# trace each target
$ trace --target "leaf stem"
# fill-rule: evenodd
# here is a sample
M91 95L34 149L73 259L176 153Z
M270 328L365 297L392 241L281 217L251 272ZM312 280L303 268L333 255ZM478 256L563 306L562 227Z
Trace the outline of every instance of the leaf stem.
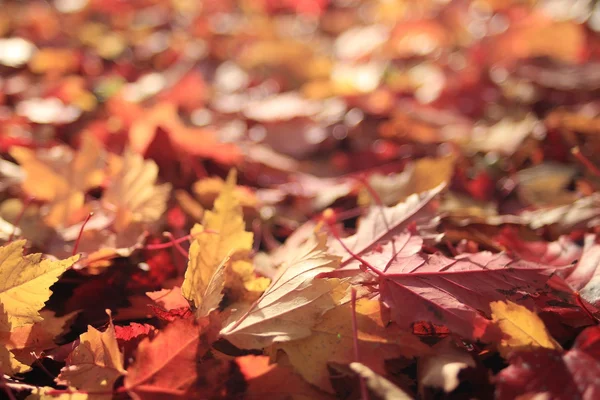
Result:
M85 226L89 221L94 214L93 212L90 212L83 223L80 230L74 246L73 249L72 254L73 256L77 254L77 252L80 242Z
M347 246L342 240L338 234L335 226L329 221L326 222L330 232L333 236L340 244L344 249L346 251L355 259L370 270L380 277L384 277L385 275L384 273L376 268L371 264L360 256L352 251Z
M189 253L178 243L174 237L171 232L164 232L163 235L167 237L173 245L178 252L185 258L189 258Z
M219 232L207 229L203 231L196 235L189 234L182 237L176 239L174 238L168 242L164 243L152 244L144 246L143 249L148 250L160 250L170 248L174 246L179 243L189 240L193 240L195 237L205 233L218 234ZM166 236L167 231L163 234Z
M584 155L583 154L578 146L571 148L571 154L587 168L592 174L596 176L600 176L600 169L595 165Z

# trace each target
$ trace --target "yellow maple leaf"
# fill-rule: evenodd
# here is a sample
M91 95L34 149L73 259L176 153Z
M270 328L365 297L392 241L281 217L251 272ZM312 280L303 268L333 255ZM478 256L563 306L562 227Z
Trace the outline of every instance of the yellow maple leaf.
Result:
M157 221L162 215L166 208L166 204L171 188L171 184L156 185L158 170L157 164L151 160L146 160L140 155L135 153L127 148L122 158L112 158L111 171L112 183L107 189L102 199L103 203L116 214L114 227L117 232L124 231L132 222L149 223Z
M277 343L272 347L272 353L276 354L277 350L283 350L296 370L300 374L310 383L326 391L332 392L328 371L328 362L349 363L355 360L353 340L354 336L353 328L351 323L352 315L351 303L346 303L330 310L322 316L321 320L311 328L312 334L304 338L287 342ZM376 300L360 299L356 302L357 332L361 361L377 372L384 374L384 360L401 356L408 357L422 356L429 353L429 347L424 344L415 336L407 332L403 332L394 325L387 327L381 316L380 302Z
M57 147L58 156L46 155L46 157L38 155L34 150L22 147L16 147L10 150L10 155L19 162L26 175L22 185L24 191L37 199L49 202L49 210L44 219L49 226L56 227L69 225L69 217L83 206L85 192L91 188L101 184L104 174L102 163L103 155L101 146L92 135L83 135L80 149L74 152L68 147Z
M207 211L204 215L203 224L194 226L191 233L194 238L190 248L188 266L182 288L182 293L197 310L197 317L205 315L212 309L216 308L222 296L220 295L225 283L224 277L215 277L216 273L222 274L226 265L222 265L225 259L236 252L252 249L253 233L245 231L245 224L240 203L234 193L236 186L236 173L233 169L229 174L225 185L215 202L213 211ZM210 294L210 304L203 304ZM210 233L203 232L210 229Z
M50 286L57 281L58 277L75 263L79 257L75 256L64 260L53 261L41 258L41 254L22 255L26 240L19 240L0 247L0 303L2 304L5 317L0 320L0 331L8 332L16 328L29 324L42 321L43 319L39 312L52 293Z
M112 399L111 391L117 378L126 374L124 367L124 356L119 350L112 319L109 319L109 325L103 333L88 325L88 331L80 335L80 343L69 356L66 366L62 369L57 382L82 390L98 393L102 392L107 394L94 394L93 399Z
M530 350L536 348L561 349L561 347L552 337L547 330L543 322L535 313L520 305L507 301L497 301L489 304L492 311L492 320L506 336L499 345L499 352L504 357L515 351Z

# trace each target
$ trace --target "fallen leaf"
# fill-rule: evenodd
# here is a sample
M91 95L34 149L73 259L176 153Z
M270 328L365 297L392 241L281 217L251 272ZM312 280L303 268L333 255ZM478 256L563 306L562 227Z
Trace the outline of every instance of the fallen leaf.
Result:
M278 350L284 351L297 372L310 383L327 392L333 392L329 379L327 366L329 362L348 364L355 360L354 349L354 333L352 324L348 323L352 318L352 308L350 302L329 310L323 315L320 321L311 328L311 335L302 339L273 344L273 353L275 357ZM411 358L429 353L429 347L424 344L415 336L407 332L400 331L397 326L389 325L382 319L379 301L375 300L359 299L356 305L358 351L362 362L380 374L384 374L384 363L386 359L402 357Z
M15 147L11 149L10 153L20 164L26 175L25 179L22 184L23 189L27 194L40 200L49 202L49 210L44 219L48 225L53 227L70 226L69 218L84 205L84 195L87 190L100 185L104 177L102 148L92 135L83 135L80 149L75 152L66 146L55 148L52 153L41 153L22 147Z
M263 348L273 343L298 339L312 334L311 329L323 313L339 304L346 292L345 287L338 279L320 279L316 277L321 273L330 272L339 266L339 257L328 254L325 235L320 235L311 239L288 255L287 262L281 268L280 275L273 280L270 286L256 303L246 309L240 309L234 314L221 331L221 335L240 348Z
M158 167L152 160L144 160L142 156L127 149L122 158L112 158L114 164L111 167L111 183L102 197L102 201L106 208L114 212L115 218L113 226L118 233L124 231L134 223L154 223L161 217L166 208L166 204L171 188L170 184L155 185L158 175Z
M404 247L393 240L374 251L362 255L361 259L370 264L373 269L368 268L368 274L379 281L379 289L382 301L390 308L393 319L402 327L409 327L413 322L423 321L446 326L451 330L466 337L480 339L490 332L490 321L483 317L482 313L489 315L489 302L495 300L518 299L525 294L536 293L542 289L556 267L543 265L509 258L506 254L494 254L487 252L458 255L452 259L440 254L429 254L409 252L407 257L403 256ZM331 277L342 276L343 271L326 275ZM409 242L404 238L400 244Z
M170 398L188 399L186 391L197 380L197 362L210 345L205 339L203 335L206 325L204 319L199 326L193 319L177 319L168 325L152 339L146 338L140 343L134 363L128 368L124 384L127 391L136 398L143 399L153 399L161 395Z
M404 202L400 203L393 207L372 206L360 222L356 234L342 239L344 245L355 254L360 255L372 249L378 242L387 240L404 229L412 221L417 221L421 218L426 219L430 216L426 207L431 200L445 188L443 184L431 190L422 193L409 196ZM351 254L337 241L333 238L330 238L328 244L330 253L341 257L341 265L344 266L354 260Z
M236 173L234 169L228 174L227 182L220 195L215 201L214 210L205 212L202 225L196 225L192 230L191 234L194 239L190 247L189 261L182 287L182 293L195 308L197 317L204 316L217 307L222 297L221 292L225 284L224 273L229 257L239 251L247 251L252 248L253 234L245 231L245 225L240 203L234 195L236 177Z
M69 356L67 363L57 378L57 382L93 393L96 392L104 394L93 394L92 397L98 399L108 399L112 398L111 392L115 382L119 377L126 374L123 364L124 362L123 355L119 350L112 319L109 318L109 325L105 331L101 332L88 325L88 331L80 336L78 345Z
M26 325L42 321L43 319L39 312L52 293L50 286L57 281L60 275L74 264L79 257L75 256L64 260L52 261L48 259L42 259L42 254L32 254L23 256L25 240L19 240L0 247L0 276L2 276L2 284L0 284L0 301L7 316L5 320L0 320L0 331L7 332Z
M509 301L498 301L490 303L490 307L492 311L492 320L500 329L505 336L502 340L499 346L500 354L504 357L509 356L511 352L533 350L540 347L550 349L561 350L560 346L552 337L547 330L543 322L537 315L526 308Z

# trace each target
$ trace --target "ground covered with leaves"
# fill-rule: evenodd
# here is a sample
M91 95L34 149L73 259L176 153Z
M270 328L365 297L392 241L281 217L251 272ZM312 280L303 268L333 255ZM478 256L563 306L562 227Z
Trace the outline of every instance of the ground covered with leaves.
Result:
M275 0L34 0L1 2L0 13L0 394L8 399L408 399L413 398L600 399L600 139L600 7L593 1Z

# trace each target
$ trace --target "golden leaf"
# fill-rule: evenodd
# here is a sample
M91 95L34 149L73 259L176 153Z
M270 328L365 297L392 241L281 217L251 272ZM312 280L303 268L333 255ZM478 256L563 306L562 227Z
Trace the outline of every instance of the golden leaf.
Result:
M511 352L525 350L531 350L535 348L560 349L562 348L552 337L548 332L543 322L536 314L525 307L511 302L496 301L489 304L492 311L492 320L506 336L501 342L499 346L499 352L503 357L507 357Z
M245 231L245 225L240 202L234 194L236 186L236 173L233 169L229 174L225 185L219 196L215 201L214 210L205 212L203 220L203 224L194 226L191 233L194 239L191 245L189 261L182 287L182 293L197 310L197 316L202 316L218 306L225 280L214 276L224 272L226 258L238 251L252 249L253 234ZM210 294L210 304L203 304ZM216 291L218 295L208 291L209 287L211 291ZM203 232L208 229L212 232Z
M0 322L0 331L7 332L19 327L41 321L43 319L39 312L52 293L50 287L62 273L72 266L77 261L78 255L64 260L53 261L46 259L42 260L41 254L22 255L26 240L18 240L0 248L0 300L7 317Z
M103 333L88 325L88 331L80 336L80 343L70 355L65 366L57 379L59 383L74 387L78 389L93 392L106 392L106 395L93 395L98 399L104 398L109 399L113 397L110 393L117 378L125 374L123 354L119 350L112 319L110 318L108 328Z

